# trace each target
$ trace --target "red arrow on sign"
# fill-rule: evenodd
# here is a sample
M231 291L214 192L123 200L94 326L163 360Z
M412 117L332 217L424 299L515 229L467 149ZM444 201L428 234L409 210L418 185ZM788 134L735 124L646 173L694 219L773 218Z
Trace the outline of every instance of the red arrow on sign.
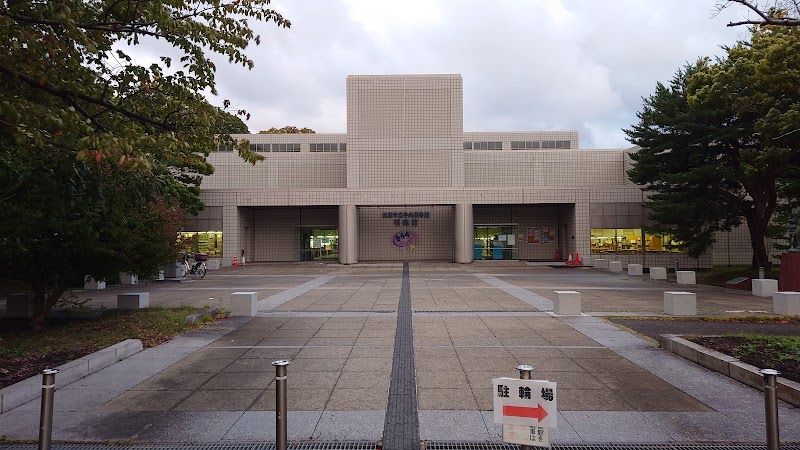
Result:
M539 423L543 419L548 415L547 411L538 404L535 408L531 407L513 406L503 405L503 416L509 416L531 418L535 418Z

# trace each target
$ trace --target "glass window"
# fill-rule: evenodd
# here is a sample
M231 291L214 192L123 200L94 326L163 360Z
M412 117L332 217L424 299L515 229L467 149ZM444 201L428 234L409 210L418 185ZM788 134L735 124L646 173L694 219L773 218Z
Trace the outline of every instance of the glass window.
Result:
M661 235L657 234L645 233L645 244L648 252L686 253L685 250L677 248L680 244L680 242L673 239L671 235L667 234Z
M466 150L471 150L472 148L472 142L464 142L464 147L462 147Z
M211 257L222 257L222 231L217 231L199 232L191 231L189 232L181 232L178 236L179 246L182 251L187 251L193 253L207 253Z
M641 229L591 229L591 249L592 253L606 253L610 252L621 253L632 253L641 252Z
M346 152L346 143L340 143L339 146L340 152Z

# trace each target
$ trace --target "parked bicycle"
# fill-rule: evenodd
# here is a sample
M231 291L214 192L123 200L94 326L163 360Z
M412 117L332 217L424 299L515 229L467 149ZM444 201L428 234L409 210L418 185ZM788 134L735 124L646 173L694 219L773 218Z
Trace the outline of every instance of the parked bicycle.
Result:
M206 275L207 269L206 262L208 259L208 253L199 253L191 254L187 252L183 252L181 255L181 261L184 267L185 276L192 273L197 279L201 279ZM195 261L192 265L188 262L191 258Z

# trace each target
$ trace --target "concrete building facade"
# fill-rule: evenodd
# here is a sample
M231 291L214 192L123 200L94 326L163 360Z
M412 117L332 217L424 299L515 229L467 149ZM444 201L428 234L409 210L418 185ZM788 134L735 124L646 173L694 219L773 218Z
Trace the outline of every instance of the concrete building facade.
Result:
M668 236L650 236L641 231L647 220L641 205L644 193L626 177L632 149L580 149L576 131L463 132L463 88L461 75L389 75L385 76L350 76L347 80L347 133L233 135L249 141L252 149L264 155L265 160L252 167L226 149L209 155L216 173L203 179L201 197L207 208L186 231L202 234L201 242L226 264L236 257L254 261L337 260L345 265L365 261L437 260L467 263L480 259L555 260L579 253L583 256L612 254L632 262L671 267L676 257L683 267L710 267L717 253L711 252L696 260L668 248Z

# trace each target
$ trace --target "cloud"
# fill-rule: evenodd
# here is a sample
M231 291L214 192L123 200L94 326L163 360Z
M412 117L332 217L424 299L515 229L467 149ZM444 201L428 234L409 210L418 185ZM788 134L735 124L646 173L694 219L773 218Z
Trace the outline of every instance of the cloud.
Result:
M253 115L248 124L252 131L285 125L308 126L320 132L346 132L346 76L352 74L459 73L464 77L464 131L551 130L577 129L584 148L628 147L622 129L634 124L643 96L651 95L657 81L668 81L680 66L699 57L723 54L719 47L747 37L746 28L726 28L727 22L746 14L740 9L730 7L714 18L715 1L679 0L660 2L637 0L509 0L481 1L409 0L402 2L383 0L277 0L271 5L292 21L291 29L280 29L271 24L256 24L263 43L246 49L256 65L252 71L217 60L217 84L219 96L210 100L220 105L225 97L236 107L246 109Z

